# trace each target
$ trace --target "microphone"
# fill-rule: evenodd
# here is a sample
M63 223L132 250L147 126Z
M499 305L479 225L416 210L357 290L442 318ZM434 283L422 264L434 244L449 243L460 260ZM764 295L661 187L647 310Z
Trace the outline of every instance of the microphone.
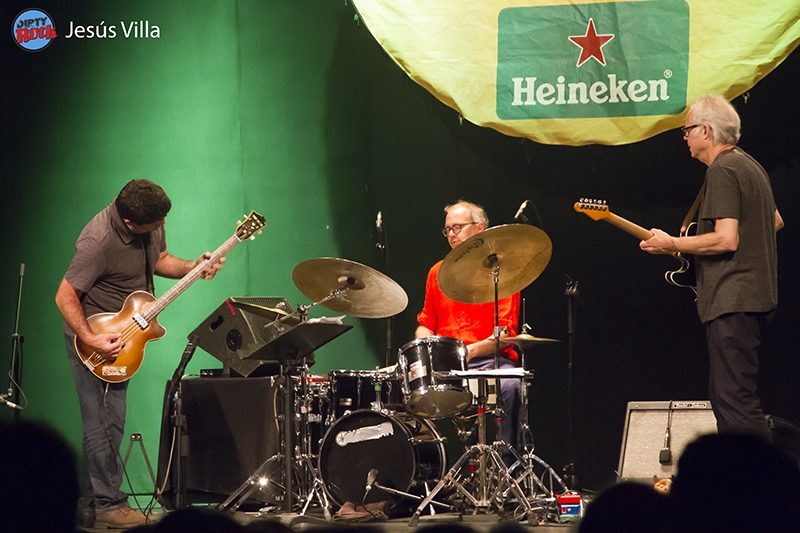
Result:
M22 410L22 407L6 399L4 396L0 395L0 402L4 403L6 405L11 408L19 410Z
M370 492L372 488L375 483L377 476L378 470L374 468L369 470L367 477L365 491L365 497Z
M660 451L659 456L659 460L660 464L664 465L668 465L672 463L672 459L670 447L670 429L668 426L665 433L664 447Z
M525 200L520 206L514 217L514 220L522 220L525 224L529 223L528 219L525 217L523 213L529 202L528 200Z
M24 277L25 269L25 264L23 263L21 263L20 270L20 276L21 278Z
M376 221L376 228L379 233L382 232L383 228L382 223L382 216L381 211L378 211Z

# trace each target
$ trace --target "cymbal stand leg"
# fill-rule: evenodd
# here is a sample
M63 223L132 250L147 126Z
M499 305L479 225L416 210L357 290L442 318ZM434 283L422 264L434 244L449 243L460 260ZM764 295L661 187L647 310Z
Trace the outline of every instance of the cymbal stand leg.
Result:
M272 483L280 486L279 482L275 481L264 475L271 463L275 461L280 461L284 456L281 454L275 454L259 466L245 481L245 482L224 501L216 508L222 510L228 509L231 513L235 512L242 503L254 492L261 487L268 483Z
M464 464L475 455L482 452L481 447L486 445L477 444L467 449L446 474L426 496L421 502L409 522L409 527L414 527L418 524L421 514L425 507L429 505L434 498L445 486L450 485L455 486L457 490L463 494L474 506L478 506L480 502L470 494L462 484L458 482L456 476L461 470Z
M503 483L507 483L512 491L517 497L518 500L524 508L527 519L532 523L535 519L532 507L517 481L511 475L500 454L497 450L500 446L504 446L516 453L508 444L502 441L496 441L489 449L489 456L497 467L498 485L497 489L492 496L492 501L498 501L498 506L502 508L503 500Z
M329 521L332 520L329 502L324 487L323 481L322 481L308 456L304 456L302 460L305 466L304 471L313 473L314 477L314 481L300 515L305 515L312 501L316 497L319 503L322 508L325 519Z

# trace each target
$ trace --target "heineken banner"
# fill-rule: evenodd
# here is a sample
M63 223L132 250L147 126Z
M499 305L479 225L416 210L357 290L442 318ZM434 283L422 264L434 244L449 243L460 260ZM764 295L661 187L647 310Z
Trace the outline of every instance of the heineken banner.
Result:
M411 78L470 121L513 136L526 137L541 143L571 145L632 143L681 125L687 106L701 93L719 93L730 99L744 93L777 66L800 42L800 0L662 0L576 3L563 1L477 0L471 1L415 0L354 0L360 16L378 42Z

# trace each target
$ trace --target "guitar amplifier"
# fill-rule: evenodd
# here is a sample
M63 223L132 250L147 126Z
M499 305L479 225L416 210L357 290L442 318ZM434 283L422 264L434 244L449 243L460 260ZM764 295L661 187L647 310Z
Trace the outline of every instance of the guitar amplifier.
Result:
M291 327L299 323L299 318L292 317L288 320L276 321L275 317L280 315L273 314L268 310L277 310L291 315L296 309L283 297L229 297L210 314L189 336L196 335L198 339L198 346L222 362L227 367L244 377L272 375L279 373L279 361L266 361L255 359L245 359L282 333L287 327Z
M618 477L624 481L634 481L652 484L654 475L664 479L675 474L679 457L687 444L702 434L717 433L716 421L709 401L666 401L628 402L618 470ZM669 439L665 438L669 429Z

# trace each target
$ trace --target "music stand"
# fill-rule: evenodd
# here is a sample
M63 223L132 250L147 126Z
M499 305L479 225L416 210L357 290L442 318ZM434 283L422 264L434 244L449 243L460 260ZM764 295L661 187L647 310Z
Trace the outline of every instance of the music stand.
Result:
M294 411L294 388L290 372L290 366L295 365L305 357L320 347L321 347L353 327L335 322L307 321L286 329L278 336L259 349L250 354L245 358L259 360L281 361L281 379L279 383L283 388L284 400L284 446L283 453L285 470L284 488L285 492L284 507L285 512L291 512L293 507L292 466L293 445L292 440ZM279 453L268 459L257 468L230 497L219 505L218 509L224 509L233 504L230 511L235 511L260 485L265 473L269 468L269 463L279 459Z
M241 357L242 360L278 361L282 366L289 362L295 362L300 360L353 327L335 322L305 321L285 330L265 345L254 351Z

